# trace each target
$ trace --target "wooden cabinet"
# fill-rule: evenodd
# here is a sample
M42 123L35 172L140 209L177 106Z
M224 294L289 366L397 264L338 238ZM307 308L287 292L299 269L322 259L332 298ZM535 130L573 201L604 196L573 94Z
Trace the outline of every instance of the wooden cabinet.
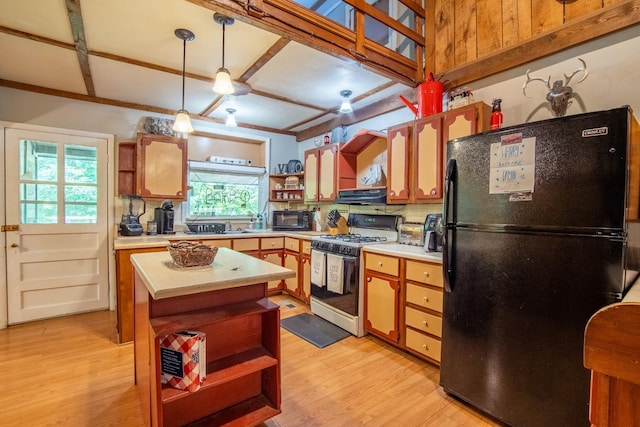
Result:
M296 174L286 174L270 175L269 180L269 201L274 202L284 202L297 201L301 202L303 199L304 178L305 174L301 173Z
M441 346L443 294L442 290L443 282L441 264L430 263L412 260L406 260L405 275L406 290L405 297L405 346L407 350L436 364L440 364Z
M134 337L134 270L129 256L135 253L140 253L166 251L165 247L159 248L150 248L122 249L116 251L116 269L117 287L116 291L117 307L116 307L118 339L119 344L133 341Z
M136 194L141 196L145 199L171 199L175 201L186 201L187 172L188 168L187 161L187 140L183 139L159 135L142 134L138 136L138 142Z
M638 360L640 353L640 341L637 334L640 329L640 292L639 285L634 285L622 302L609 305L601 309L592 316L585 329L584 350L584 366L591 371L591 380L589 418L593 427L616 427L637 426L640 419L640 367Z
M300 271L300 257L299 253L300 245L300 241L301 240L285 236L284 241L285 252L284 250L284 266L296 272L296 277L294 278L285 279L283 289L288 293L300 299L300 286L301 282Z
M394 343L398 343L400 338L399 300L400 284L400 262L399 258L365 252L364 295L364 327L367 332Z
M488 130L490 118L490 107L482 102L419 119L414 122L394 126L389 129L387 141L388 147L388 166L387 203L419 203L440 202L443 196L443 181L446 163L446 141Z
M135 376L146 424L154 426L179 426L195 422L199 425L256 425L280 413L280 352L279 307L268 300L264 283L157 300L151 298L145 285L136 272L135 289ZM193 392L175 389L161 383L160 366L160 342L166 335L185 330L197 330L207 335L206 363L207 377L200 389Z
M137 144L136 142L120 142L118 146L118 162L117 191L117 195L136 195L136 190Z
M284 266L284 253L283 249L284 245L284 237L270 237L268 238L260 238L260 256L263 260L279 266ZM282 290L283 288L282 280L273 280L268 282L268 288L269 292Z
M315 201L330 201L336 198L337 194L338 160L338 155L339 149L344 143L327 144L321 147L305 151L304 156L304 201L310 202Z

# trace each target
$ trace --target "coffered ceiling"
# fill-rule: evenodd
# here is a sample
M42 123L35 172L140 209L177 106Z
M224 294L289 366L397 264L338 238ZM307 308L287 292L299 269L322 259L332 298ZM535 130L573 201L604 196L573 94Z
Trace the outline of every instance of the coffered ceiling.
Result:
M183 42L174 35L175 28L187 28L196 35L186 46L185 107L194 119L223 123L227 108L234 108L239 126L280 133L296 135L299 141L330 130L338 124L350 124L402 106L396 96L412 90L410 86L373 71L352 60L348 60L313 49L303 44L238 20L225 28L225 65L233 79L248 84L251 89L246 95L221 97L212 91L214 73L222 64L222 26L214 21L212 9L184 0L46 0L3 0L0 16L0 85L31 91L136 109L149 116L155 113L173 115L181 106ZM340 90L352 90L354 112L346 115L337 112L341 101Z

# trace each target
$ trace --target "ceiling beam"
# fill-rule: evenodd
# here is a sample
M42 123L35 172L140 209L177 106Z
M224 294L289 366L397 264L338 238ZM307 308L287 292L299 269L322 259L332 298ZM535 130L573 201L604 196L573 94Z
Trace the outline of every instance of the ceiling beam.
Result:
M96 95L91 73L83 21L80 6L80 0L65 0L67 11L79 64L84 81L87 93L90 97Z
M171 116L175 116L176 110L142 104L133 103L81 94L38 86L1 79L0 80L0 86L37 93L65 98L130 109L167 115ZM238 123L238 127L246 128L273 133L290 135L295 136L295 133L273 128L242 123ZM213 123L224 124L224 120L201 116L190 113L192 119Z

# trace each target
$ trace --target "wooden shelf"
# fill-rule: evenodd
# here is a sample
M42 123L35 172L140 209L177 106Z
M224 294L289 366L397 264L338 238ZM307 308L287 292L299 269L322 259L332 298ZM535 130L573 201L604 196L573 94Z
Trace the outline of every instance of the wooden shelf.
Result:
M255 348L211 362L207 363L207 375L206 379L198 392L204 392L208 389L244 376L252 374L277 365L278 361L269 351L262 347ZM190 397L191 392L177 389L164 385L162 389L162 399L163 403L169 403L174 400Z
M216 414L186 425L190 427L205 427L225 425L235 425L239 426L256 425L260 424L263 420L270 419L282 412L275 408L273 403L263 394L254 398L242 402Z
M254 301L248 301L227 305L222 309L217 310L205 309L173 315L154 318L150 319L150 323L156 337L161 337L169 334L191 329L198 328L204 325L217 323L237 317L255 314L260 314L278 308L279 306L265 298Z

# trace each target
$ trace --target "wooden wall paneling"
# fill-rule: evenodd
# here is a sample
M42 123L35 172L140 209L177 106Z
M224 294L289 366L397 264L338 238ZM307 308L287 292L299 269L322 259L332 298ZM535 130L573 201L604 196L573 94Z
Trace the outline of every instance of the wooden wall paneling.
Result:
M532 2L532 34L536 35L563 25L563 5L556 0L536 0Z
M521 42L528 39L532 37L532 5L531 0L515 0L517 4L518 36L518 40Z
M565 22L569 21L573 19L578 18L589 13L602 8L602 0L581 0L570 3L566 3L564 12L565 18Z
M438 74L451 69L455 66L454 55L455 32L454 9L454 0L435 0L435 61L434 74Z
M502 0L486 0L477 2L477 29L478 57L480 57L500 49L503 47L502 34L503 34L502 27Z
M454 50L455 64L463 64L476 59L478 55L478 39L477 34L478 30L477 15L477 0L457 0L454 5L455 27L455 32L454 36L455 40Z
M435 45L436 41L435 20L435 12L436 10L434 1L428 1L425 8L426 17L425 18L425 27L424 31L425 35L425 64L423 75L427 70L436 73L436 63L435 59L436 53Z
M528 39L531 35L531 0L502 0L502 48L514 45L523 40Z

